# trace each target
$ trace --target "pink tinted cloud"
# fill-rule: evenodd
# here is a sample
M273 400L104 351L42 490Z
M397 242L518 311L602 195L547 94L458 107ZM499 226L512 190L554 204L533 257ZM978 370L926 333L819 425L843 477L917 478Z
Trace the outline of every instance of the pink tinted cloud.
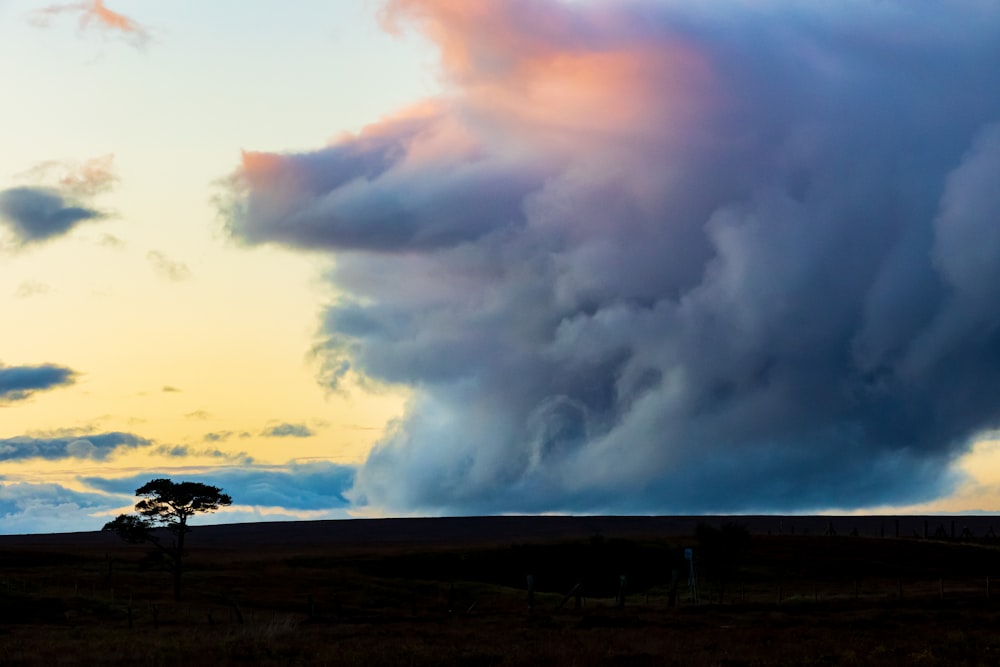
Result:
M440 50L442 75L463 105L476 113L480 122L487 119L504 126L507 142L513 137L531 145L567 141L576 149L583 137L591 144L608 138L616 142L629 134L648 133L650 124L668 122L664 129L678 128L684 118L696 116L718 101L719 94L709 64L695 43L679 33L667 40L649 30L642 15L617 11L609 4L569 6L560 3L529 0L485 0L473 3L456 0L389 0L382 13L383 26L396 33L411 25L434 42Z
M51 16L65 13L76 14L80 15L79 26L84 30L93 27L130 36L142 42L146 41L149 35L145 28L132 19L105 6L104 0L93 0L86 2L53 5L40 9L32 14L32 21L39 25L47 25Z
M522 201L551 177L572 167L579 173L640 167L644 155L665 149L676 153L698 139L698 121L718 107L722 99L709 60L683 35L650 34L642 16L589 7L523 0L485 0L476 3L447 0L392 0L380 16L387 30L415 27L439 46L445 94L374 122L357 135L345 134L325 149L309 154L246 152L231 182L242 193L230 228L239 236L258 241L273 232L296 244L396 251L406 246L439 247L467 241L524 221ZM643 185L645 169L638 168L631 187L657 189L658 184Z
M118 179L114 171L114 155L110 153L80 162L52 160L40 163L23 174L24 179L56 188L67 195L77 197L87 197L108 191Z

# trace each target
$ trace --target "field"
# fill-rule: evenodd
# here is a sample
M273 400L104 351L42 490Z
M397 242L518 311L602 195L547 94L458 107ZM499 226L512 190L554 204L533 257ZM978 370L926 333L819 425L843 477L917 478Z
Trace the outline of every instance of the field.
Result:
M127 545L103 533L0 537L0 665L531 665L838 665L869 664L992 665L1000 662L1000 585L992 591L989 576L1000 578L1000 544L987 517L493 517L196 526L190 534L183 600L173 601L169 576L145 546ZM747 528L750 539L720 560L693 536L699 521L716 527L732 520ZM698 572L695 588L689 587L684 548L693 548Z

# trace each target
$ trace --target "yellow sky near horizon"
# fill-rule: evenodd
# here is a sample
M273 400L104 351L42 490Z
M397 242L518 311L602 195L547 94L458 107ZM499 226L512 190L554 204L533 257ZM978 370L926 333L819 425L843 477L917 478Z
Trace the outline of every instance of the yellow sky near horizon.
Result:
M49 363L72 368L76 382L0 406L0 439L123 431L166 445L249 455L260 465L282 465L299 460L357 465L404 404L405 390L353 387L332 393L318 381L321 361L313 355L323 304L336 297L322 278L331 260L271 247L247 248L227 238L213 200L245 147L321 147L327 138L356 128L429 90L421 46L387 35L378 27L371 3L305 3L270 18L270 49L258 49L254 33L239 28L255 24L267 2L239 14L195 2L143 3L141 15L153 38L139 48L96 25L80 29L75 15L53 16L43 29L28 20L37 3L22 0L0 4L0 71L9 92L1 128L0 189L37 184L40 163L75 164L110 154L111 188L85 201L106 214L53 241L19 248L0 230L0 364L17 367ZM58 483L80 491L76 478L85 469L109 478L142 469L221 464L218 458L194 456L182 462L147 449L123 450L106 461L25 459L0 462L0 476L10 481ZM306 426L312 437L267 437L264 430L282 424ZM368 71L358 71L349 59L364 55ZM140 8L124 2L118 8L127 13Z

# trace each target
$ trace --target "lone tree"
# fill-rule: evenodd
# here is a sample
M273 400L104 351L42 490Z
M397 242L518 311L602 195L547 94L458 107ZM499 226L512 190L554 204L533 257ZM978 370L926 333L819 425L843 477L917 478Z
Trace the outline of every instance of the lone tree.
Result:
M169 479L162 478L152 480L136 490L135 495L143 498L135 504L136 513L122 514L104 526L102 530L113 532L127 542L136 544L148 542L155 546L167 559L168 569L173 576L174 600L180 600L185 536L190 530L187 524L189 518L195 514L212 512L233 502L230 496L217 487L195 482L174 482Z

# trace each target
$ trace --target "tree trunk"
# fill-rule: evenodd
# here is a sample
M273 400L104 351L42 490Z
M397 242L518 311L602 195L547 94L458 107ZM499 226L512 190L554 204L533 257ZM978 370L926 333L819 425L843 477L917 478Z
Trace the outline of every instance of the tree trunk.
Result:
M181 582L185 535L186 535L186 518L182 517L179 526L176 545L176 551L174 555L173 579L174 597L175 601L181 601Z

